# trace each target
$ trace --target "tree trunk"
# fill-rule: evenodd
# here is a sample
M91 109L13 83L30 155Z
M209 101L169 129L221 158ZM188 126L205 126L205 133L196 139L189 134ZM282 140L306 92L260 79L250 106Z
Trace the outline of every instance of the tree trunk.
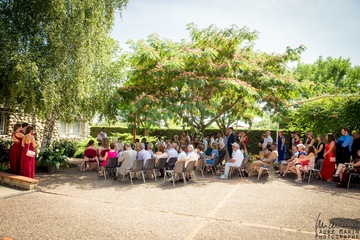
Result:
M45 123L43 135L41 147L41 151L43 151L46 149L44 148L49 148L50 146L53 134L55 123L57 115L55 110L53 110L47 118Z

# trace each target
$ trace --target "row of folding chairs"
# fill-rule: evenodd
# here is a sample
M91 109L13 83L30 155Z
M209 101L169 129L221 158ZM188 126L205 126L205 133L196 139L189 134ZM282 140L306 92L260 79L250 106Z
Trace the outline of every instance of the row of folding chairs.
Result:
M144 166L144 160L139 159L135 160L131 168L126 171L129 175L132 186L134 181L132 180L135 176L137 172L141 172L144 183L146 183L145 176L145 172L149 172L151 171L154 176L155 181L157 181L157 176L159 172L163 174L165 180L167 173L171 175L174 172L174 174L178 174L179 166L175 169L178 171L173 171L177 165L177 158L170 158L167 162L167 158L160 158L156 163L155 158L151 158L147 160ZM105 166L104 177L106 181L106 175L108 174L116 180L116 173L118 166L118 158L110 158ZM194 165L191 170L197 170L201 171L202 177L204 178L203 170L204 166L205 159L199 159L196 169L194 169ZM187 166L186 171L188 172L191 166L191 163L190 166ZM195 174L192 172L193 177L195 178ZM169 169L174 165L174 169ZM185 171L184 165L183 167L182 171ZM183 161L179 162L180 163Z

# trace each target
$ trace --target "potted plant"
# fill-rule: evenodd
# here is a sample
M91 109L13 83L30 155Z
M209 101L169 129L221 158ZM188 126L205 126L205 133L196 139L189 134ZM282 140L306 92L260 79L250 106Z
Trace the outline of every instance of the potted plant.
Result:
M56 170L59 170L60 166L64 166L67 168L69 168L69 162L67 156L63 155L63 150L61 151L58 149L53 150L49 148L46 148L44 151L39 153L39 161L41 164L42 165L47 167L49 173L55 173Z

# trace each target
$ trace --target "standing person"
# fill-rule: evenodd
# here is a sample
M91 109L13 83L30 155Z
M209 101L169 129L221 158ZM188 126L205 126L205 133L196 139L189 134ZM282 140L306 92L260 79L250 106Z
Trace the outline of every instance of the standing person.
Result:
M118 154L124 150L124 145L122 139L123 138L118 138L118 140L116 144L115 145L115 149Z
M342 128L341 132L342 136L336 141L336 164L342 163L342 164L351 162L350 161L350 153L352 149L353 140L349 133L349 129L347 128Z
M22 128L20 124L15 124L14 128L14 132L12 134L12 141L13 143L10 149L10 172L14 174L18 175L20 171L20 166L22 151L22 140L24 136L22 132Z
M296 133L292 132L290 133L289 146L288 144L289 148L289 155L287 156L291 157L292 155L292 148L294 140L295 134Z
M35 151L36 146L35 141L34 135L34 131L32 126L28 126L26 129L25 135L22 140L22 145L23 149L21 157L20 170L20 175L25 176L30 178L34 178L35 174L35 157L30 157L26 155L28 150Z
M302 141L300 137L300 133L296 132L298 133L295 133L294 138L293 145L297 146L298 144L302 144Z
M273 140L271 136L271 132L268 130L267 132L266 130L265 137L263 144L263 150L266 150L267 149L267 145L270 144L270 146L273 142Z
M229 156L232 156L233 149L233 145L232 145L235 141L235 136L233 132L233 127L229 127L228 130L229 133L228 138L227 145Z
M316 155L315 164L314 168L320 170L322 162L324 158L325 147L324 138L320 133L317 138L318 142L318 143L316 151Z
M22 133L25 134L26 130L29 125L27 122L23 122L25 123L22 123L21 128L22 126Z
M264 134L263 133L261 139L259 139L258 147L259 145L260 149L259 147L259 152L262 152L263 150L263 145L266 135Z
M360 150L360 136L359 132L355 131L353 134L353 140L352 149L350 154L351 154L353 161L357 156L358 158L358 153L357 155L359 148Z
M335 162L330 161L330 157L331 158L335 157L335 139L333 134L329 133L328 132L326 139L327 139L327 143L325 146L325 153L323 154L324 158L322 165L321 175L324 180L328 181L332 181L332 177L334 173L335 167Z
M313 146L315 144L315 140L313 134L313 132L307 132L307 137L306 144L304 145L309 146Z
M283 131L279 131L278 142L277 141L278 155L278 163L279 163L284 160L286 159L286 141L285 137L283 133Z
M107 139L106 128L104 127L103 126L101 131L97 136L98 146L101 146L104 139Z

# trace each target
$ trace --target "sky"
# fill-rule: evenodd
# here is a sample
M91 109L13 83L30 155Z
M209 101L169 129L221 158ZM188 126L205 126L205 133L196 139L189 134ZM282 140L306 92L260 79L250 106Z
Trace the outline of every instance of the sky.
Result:
M117 15L112 33L112 37L119 41L122 49L127 50L126 41L143 39L153 33L158 33L161 38L167 38L177 41L184 39L189 39L189 33L186 29L187 23L194 23L202 29L214 23L217 27L224 28L234 24L240 27L247 26L251 31L256 30L261 33L256 41L256 49L270 53L284 53L287 46L295 48L302 44L308 48L302 55L301 61L305 63L313 63L319 56L328 57L337 57L350 58L352 65L360 66L360 0L130 0L128 6L122 13L122 17Z

